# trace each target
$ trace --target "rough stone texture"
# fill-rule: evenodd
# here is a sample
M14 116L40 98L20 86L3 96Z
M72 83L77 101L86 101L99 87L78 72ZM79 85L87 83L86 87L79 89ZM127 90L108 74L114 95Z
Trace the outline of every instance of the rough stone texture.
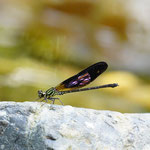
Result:
M75 108L70 106L66 106L50 105L45 103L31 102L18 103L12 102L0 102L0 150L150 150L150 114L122 114L118 112L106 111L90 110L92 109Z

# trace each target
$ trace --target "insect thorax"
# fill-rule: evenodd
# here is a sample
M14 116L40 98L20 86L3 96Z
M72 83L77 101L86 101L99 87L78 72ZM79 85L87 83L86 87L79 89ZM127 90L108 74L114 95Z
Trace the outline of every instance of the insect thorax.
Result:
M49 89L46 91L46 96L48 97L52 97L56 95L61 95L59 91L58 91L53 87Z

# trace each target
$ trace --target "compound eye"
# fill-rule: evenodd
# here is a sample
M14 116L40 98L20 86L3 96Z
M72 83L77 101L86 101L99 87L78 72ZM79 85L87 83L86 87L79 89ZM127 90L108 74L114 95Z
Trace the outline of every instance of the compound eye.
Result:
M38 93L39 98L45 97L44 96L44 94L42 90L39 90Z

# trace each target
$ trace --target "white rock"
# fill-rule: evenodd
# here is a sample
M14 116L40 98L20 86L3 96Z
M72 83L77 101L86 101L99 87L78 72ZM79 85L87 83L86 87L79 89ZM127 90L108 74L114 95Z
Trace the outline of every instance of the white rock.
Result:
M69 106L64 106L52 105L35 102L26 102L22 103L10 102L0 102L0 149L3 150L150 150L150 114L122 114L118 112L91 110L93 109L76 108Z

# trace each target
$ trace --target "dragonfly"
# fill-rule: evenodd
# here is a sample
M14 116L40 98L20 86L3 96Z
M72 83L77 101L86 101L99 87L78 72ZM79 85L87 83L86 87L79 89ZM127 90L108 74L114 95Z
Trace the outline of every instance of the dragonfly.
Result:
M93 81L100 75L108 68L108 66L106 62L98 62L94 64L83 70L77 74L65 80L55 87L52 87L47 90L44 93L42 90L38 90L38 95L39 99L43 98L42 102L44 99L47 103L49 99L50 100L51 100L53 105L55 102L55 100L59 100L62 105L64 105L62 101L58 98L57 98L53 96L59 95L63 95L69 93L84 91L92 90L97 89L103 88L107 88L109 87L114 88L118 86L118 83L107 84L98 86L91 87L85 88L81 88L87 85Z

